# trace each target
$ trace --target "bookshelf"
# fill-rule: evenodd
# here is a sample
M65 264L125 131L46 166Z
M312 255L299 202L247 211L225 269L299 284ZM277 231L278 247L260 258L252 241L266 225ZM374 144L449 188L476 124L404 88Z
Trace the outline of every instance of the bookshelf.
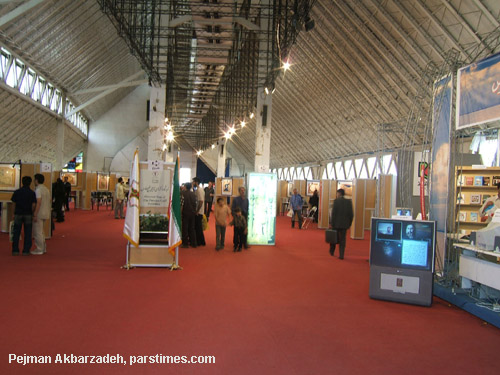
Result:
M497 194L498 190L496 184L500 182L500 167L486 167L482 168L465 166L456 170L457 181L456 188L456 227L467 234L473 231L481 229L488 224L481 222L479 211L486 199Z

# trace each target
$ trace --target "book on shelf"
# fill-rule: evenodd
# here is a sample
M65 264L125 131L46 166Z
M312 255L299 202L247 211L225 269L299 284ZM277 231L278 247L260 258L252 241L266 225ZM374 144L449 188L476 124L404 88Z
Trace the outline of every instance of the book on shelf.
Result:
M478 222L478 213L476 212L471 212L470 215L470 221L473 222Z
M465 204L465 202L464 193L458 193L457 196L457 204Z
M500 182L500 176L493 176L492 179L492 186L497 186Z
M466 179L464 175L462 174L461 173L458 177L457 182L457 186L461 186L465 185L466 181Z
M465 179L465 185L470 186L472 186L474 183L474 177L470 176L466 176Z
M471 194L470 199L470 203L473 204L481 204L481 194Z
M474 179L474 186L483 186L483 176L475 176Z
M490 186L490 182L491 178L488 176L484 176L483 179L483 186Z
M459 213L459 221L464 222L467 220L467 212L461 211Z
M492 196L488 194L483 194L482 199L482 205L483 203L483 206L487 199L488 199Z

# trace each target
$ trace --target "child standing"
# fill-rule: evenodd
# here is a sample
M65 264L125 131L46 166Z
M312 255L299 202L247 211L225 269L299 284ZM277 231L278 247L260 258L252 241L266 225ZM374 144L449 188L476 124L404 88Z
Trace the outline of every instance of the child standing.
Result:
M229 206L224 202L224 198L218 197L214 212L216 224L216 250L218 251L224 248L225 236L227 221L231 213Z
M233 239L234 247L234 252L241 252L244 240L244 236L247 232L247 225L245 217L243 216L239 207L236 207L234 211L235 217L234 215L233 220L231 223L234 227L234 235Z

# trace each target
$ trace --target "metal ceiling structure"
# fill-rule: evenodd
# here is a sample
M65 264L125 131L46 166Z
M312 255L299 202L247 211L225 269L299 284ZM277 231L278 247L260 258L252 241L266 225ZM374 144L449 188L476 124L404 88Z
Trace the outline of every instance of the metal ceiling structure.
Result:
M418 94L426 91L436 72L442 72L452 54L457 64L466 64L500 51L500 2L496 0L350 0L282 1L178 0L149 1L101 0L47 0L5 1L0 2L0 45L16 55L67 95L76 106L90 102L97 95L89 89L120 84L119 88L80 109L89 120L89 132L93 123L133 90L134 86L126 86L126 81L148 78L151 82L165 85L167 92L167 116L173 119L178 132L195 148L207 146L221 135L227 125L245 117L255 104L257 86L274 85L272 116L271 168L329 161L349 156L380 151L380 145L391 150L402 148L405 143L407 126L418 102L420 113L429 113L428 101L419 101ZM0 81L0 160L54 161L58 118L14 92ZM252 164L255 150L255 121L247 120L247 126L237 131L231 141L241 154ZM84 147L86 139L76 133L68 132L64 155L73 156ZM279 69L284 56L290 58L291 69L285 73ZM417 135L415 143L422 141L423 135ZM380 129L393 129L380 135ZM305 31L303 25L307 21L309 30ZM387 128L381 124L395 124Z

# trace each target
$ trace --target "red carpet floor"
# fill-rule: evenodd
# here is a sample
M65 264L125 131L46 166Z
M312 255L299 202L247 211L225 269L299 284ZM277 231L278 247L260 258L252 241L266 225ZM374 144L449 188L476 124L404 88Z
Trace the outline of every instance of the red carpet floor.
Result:
M125 263L125 241L121 235L123 221L114 219L110 211L95 212L69 211L66 222L57 225L53 238L48 241L48 252L45 256L11 257L7 234L0 234L1 315L0 374L161 374L427 374L438 372L449 374L498 374L500 369L496 356L500 348L500 331L469 314L436 298L431 308L373 300L368 297L368 241L348 241L345 261L330 257L323 232L313 227L306 230L290 229L289 218L279 217L277 225L277 245L273 247L255 246L241 253L232 253L232 229L226 235L226 249L217 253L214 249L215 230L211 221L205 248L182 249L180 256L181 271L139 268L127 271L119 268ZM9 364L9 354L36 356L51 356L53 363L57 355L114 355L119 353L128 364ZM215 364L129 364L129 356L153 356L157 354L176 356L215 356Z

